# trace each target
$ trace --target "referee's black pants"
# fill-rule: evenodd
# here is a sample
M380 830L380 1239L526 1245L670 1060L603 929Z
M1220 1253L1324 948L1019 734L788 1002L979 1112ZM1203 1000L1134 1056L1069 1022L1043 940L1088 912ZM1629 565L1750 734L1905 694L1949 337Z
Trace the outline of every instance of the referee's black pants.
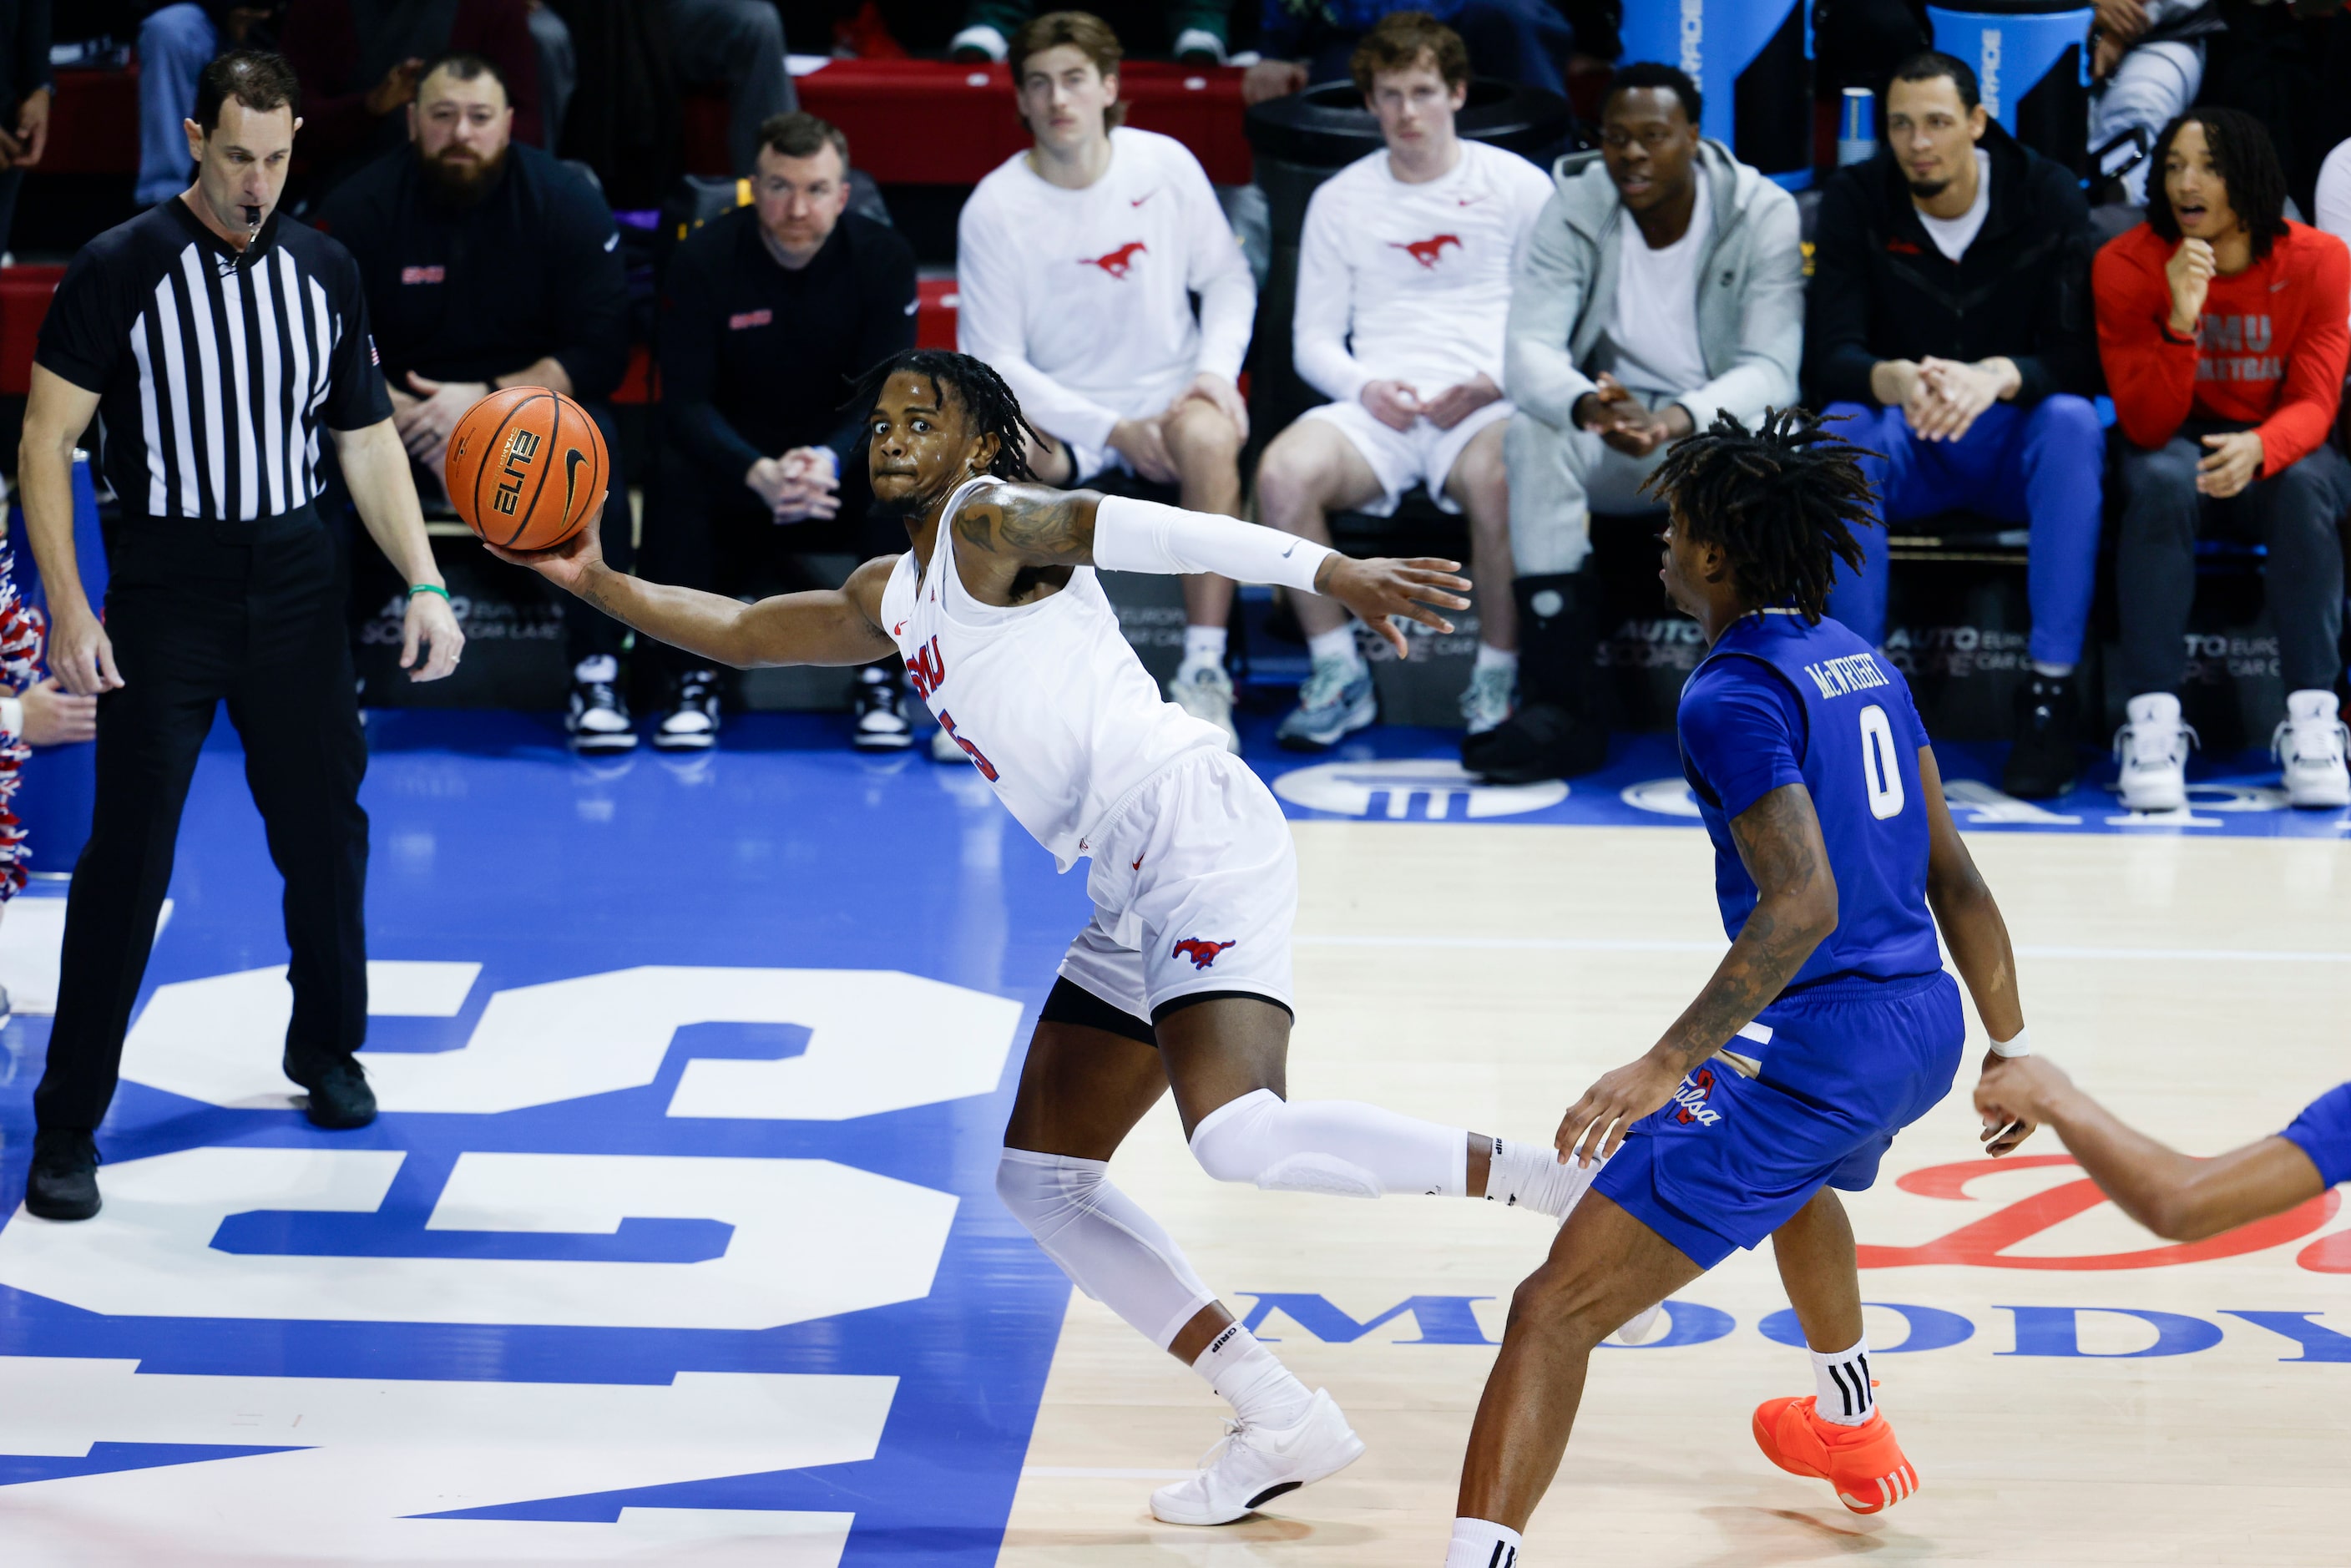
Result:
M282 878L293 1002L286 1045L289 1060L307 1065L356 1051L364 1040L367 1009L363 906L369 823L357 798L366 762L334 545L313 512L269 520L270 537L238 540L237 527L183 519L126 519L111 553L105 622L123 685L99 699L93 831L76 867L68 906L57 1009L35 1110L39 1127L95 1131L114 1094L128 1022L141 987L170 877L183 807L216 705L225 699L244 744L247 782L265 825L270 854Z

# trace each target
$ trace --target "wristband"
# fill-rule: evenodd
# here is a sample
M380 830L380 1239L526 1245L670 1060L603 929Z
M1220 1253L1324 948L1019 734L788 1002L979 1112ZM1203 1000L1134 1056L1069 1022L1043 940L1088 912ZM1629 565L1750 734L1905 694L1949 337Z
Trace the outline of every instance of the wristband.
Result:
M0 735L5 735L6 742L21 741L25 729L24 707L21 698L16 696L0 697Z
M2028 1030L2021 1027L2017 1033L2008 1041L1989 1041L1989 1048L1991 1053L2003 1059L2016 1059L2032 1055Z
M429 593L437 595L443 598L444 601L450 601L450 595L445 587L433 584L414 584L408 589L408 596L412 598L420 593Z

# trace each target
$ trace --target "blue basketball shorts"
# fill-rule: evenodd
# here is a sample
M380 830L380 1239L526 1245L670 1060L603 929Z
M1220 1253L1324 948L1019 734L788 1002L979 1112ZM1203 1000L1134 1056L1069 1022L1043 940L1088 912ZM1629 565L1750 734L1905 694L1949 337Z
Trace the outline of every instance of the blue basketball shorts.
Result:
M1957 983L1940 971L1886 981L1855 977L1828 981L1774 1001L1730 1049L1761 1061L1759 1075L1748 1078L1717 1056L1686 1076L1674 1102L1635 1124L1593 1186L1705 1269L1711 1269L1735 1249L1751 1249L1789 1219L1824 1185L1848 1191L1867 1189L1894 1135L1945 1098L1963 1054L1964 1025Z

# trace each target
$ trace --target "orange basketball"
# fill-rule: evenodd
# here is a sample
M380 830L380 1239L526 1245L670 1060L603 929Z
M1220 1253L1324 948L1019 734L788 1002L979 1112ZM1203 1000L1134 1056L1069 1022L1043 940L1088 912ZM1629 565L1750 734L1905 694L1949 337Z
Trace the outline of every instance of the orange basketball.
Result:
M448 442L444 472L447 493L459 517L481 538L502 547L527 551L554 548L577 532L603 493L611 473L607 447L596 424L576 401L545 387L520 385L495 391L466 411Z

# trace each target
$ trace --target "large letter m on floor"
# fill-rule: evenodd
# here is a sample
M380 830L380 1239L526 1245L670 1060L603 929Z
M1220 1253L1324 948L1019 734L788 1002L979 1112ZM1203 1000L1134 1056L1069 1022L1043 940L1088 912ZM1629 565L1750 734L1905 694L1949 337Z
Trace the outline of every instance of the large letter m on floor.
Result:
M1485 1337L1471 1310L1472 1302L1492 1298L1416 1295L1366 1321L1357 1321L1318 1293L1236 1292L1256 1298L1243 1326L1255 1334L1276 1311L1315 1337L1328 1343L1353 1343L1400 1316L1413 1317L1420 1337L1392 1342L1415 1344L1490 1344L1496 1343ZM1259 1338L1274 1342L1277 1336L1259 1333Z

